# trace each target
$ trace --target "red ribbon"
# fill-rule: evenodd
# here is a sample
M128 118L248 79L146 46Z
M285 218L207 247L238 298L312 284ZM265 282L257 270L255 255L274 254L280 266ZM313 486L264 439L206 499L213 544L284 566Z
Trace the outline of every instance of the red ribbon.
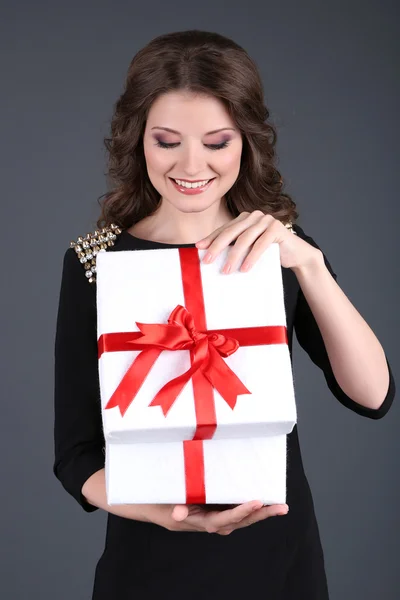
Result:
M107 409L118 406L123 416L137 394L156 360L163 350L190 350L191 367L184 373L164 385L151 401L150 406L160 406L165 416L188 381L192 378L196 417L196 431L192 441L184 441L184 451L187 503L205 503L204 465L202 440L212 438L217 426L213 392L214 387L231 408L236 407L237 395L251 393L229 367L222 358L230 355L241 346L288 343L286 326L274 326L213 330L207 330L198 248L180 248L179 253L185 302L186 308L179 305L172 311L167 324L154 324L136 323L140 331L104 334L98 339L98 353L99 359L103 352L131 350L142 350L130 366L105 407Z

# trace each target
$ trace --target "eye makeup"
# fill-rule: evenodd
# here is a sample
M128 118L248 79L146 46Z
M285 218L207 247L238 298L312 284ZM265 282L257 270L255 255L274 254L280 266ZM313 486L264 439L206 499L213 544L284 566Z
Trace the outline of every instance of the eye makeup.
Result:
M212 150L219 150L227 147L231 141L232 140L229 139L225 140L219 144L205 144L206 147ZM157 141L156 146L166 149L176 148L179 144L179 142L175 143L167 143L157 138L156 137Z

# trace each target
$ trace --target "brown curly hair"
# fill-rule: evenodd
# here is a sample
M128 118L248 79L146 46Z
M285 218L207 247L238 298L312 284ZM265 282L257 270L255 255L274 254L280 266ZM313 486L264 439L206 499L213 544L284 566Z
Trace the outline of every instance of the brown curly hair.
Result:
M101 209L101 215L97 222L98 227L109 226L112 222L124 229L133 225L156 210L160 201L160 195L148 179L143 144L143 136L148 113L153 102L159 95L174 91L186 91L218 98L223 104L241 133L243 141L240 171L234 184L225 195L227 206L234 218L244 211L252 212L257 209L280 220L285 224L294 223L298 216L295 203L288 194L282 192L283 180L275 165L275 147L277 136L275 128L268 120L269 112L263 101L263 85L255 63L243 48L232 40L217 33L193 30L163 34L152 40L135 55L130 64L126 77L124 91L115 104L111 125L111 136L103 139L108 153L108 166L107 177L113 188L98 198Z

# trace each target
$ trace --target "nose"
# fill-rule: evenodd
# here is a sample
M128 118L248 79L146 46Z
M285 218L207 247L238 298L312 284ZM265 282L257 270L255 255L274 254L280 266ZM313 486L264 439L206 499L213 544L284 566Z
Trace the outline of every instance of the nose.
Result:
M198 143L194 142L191 143L189 141L182 150L181 165L181 170L190 178L195 178L197 174L204 173L206 164L205 151L203 146L201 142Z

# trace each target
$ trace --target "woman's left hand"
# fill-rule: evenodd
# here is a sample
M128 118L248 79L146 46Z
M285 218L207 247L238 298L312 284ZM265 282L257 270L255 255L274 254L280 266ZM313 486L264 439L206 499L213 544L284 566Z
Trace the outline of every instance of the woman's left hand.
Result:
M280 257L282 266L293 270L313 264L323 256L321 251L294 234L283 223L272 216L265 214L259 210L251 212L243 212L237 217L216 230L195 244L198 249L209 249L202 261L208 263L212 262L216 256L234 240L237 240L228 253L227 259L222 270L223 273L229 273L233 271L241 264L239 271L245 272L251 268L271 243L280 243Z

